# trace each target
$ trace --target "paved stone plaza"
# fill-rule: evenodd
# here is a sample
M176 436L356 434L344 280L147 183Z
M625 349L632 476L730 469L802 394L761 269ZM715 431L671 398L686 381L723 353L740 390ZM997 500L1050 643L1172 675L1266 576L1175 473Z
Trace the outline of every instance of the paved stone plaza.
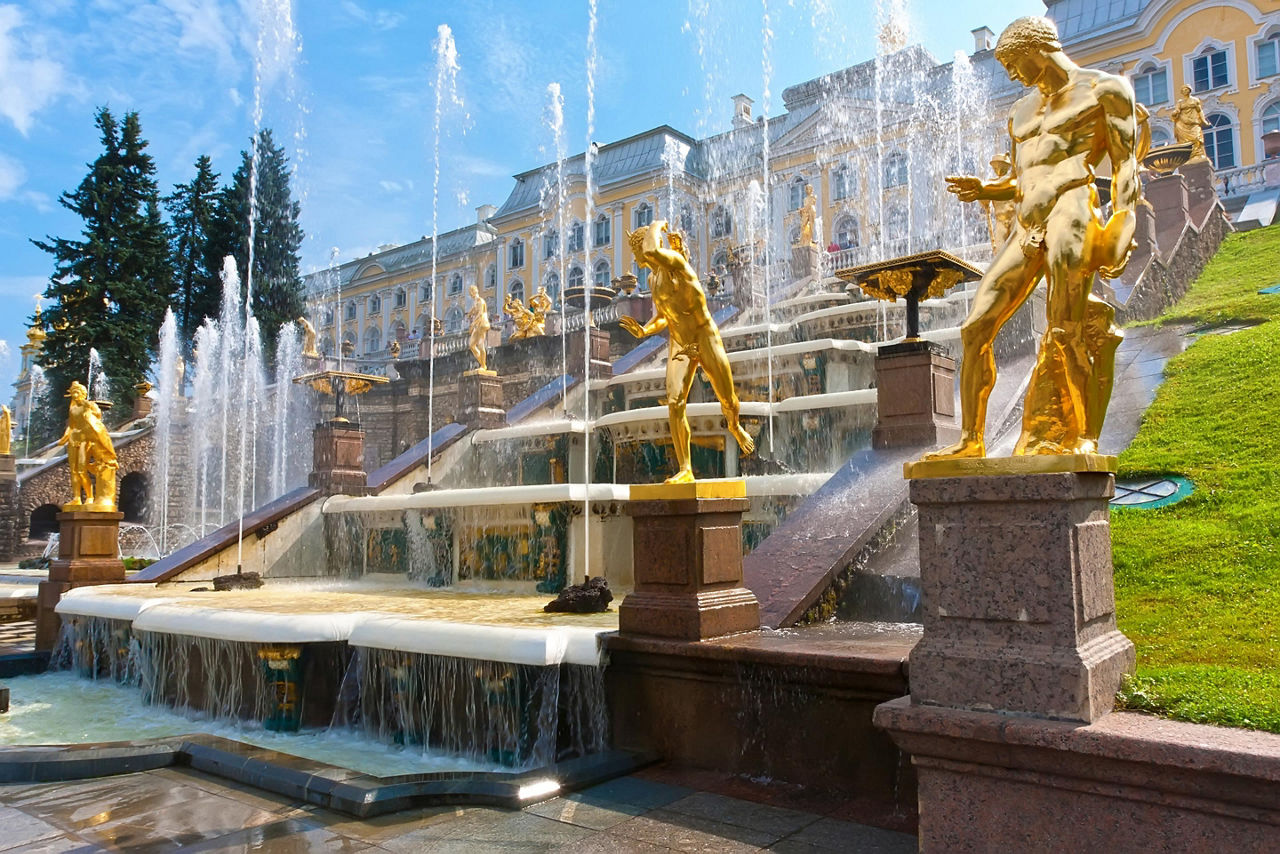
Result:
M69 852L110 851L147 852L319 851L470 852L743 852L763 850L807 854L833 851L891 853L916 851L916 837L809 812L745 800L637 776L625 777L521 811L443 807L414 810L362 821L258 791L228 785L217 778L190 769L168 768L147 772L69 783L0 786L0 852ZM823 804L823 812L839 814L839 809Z

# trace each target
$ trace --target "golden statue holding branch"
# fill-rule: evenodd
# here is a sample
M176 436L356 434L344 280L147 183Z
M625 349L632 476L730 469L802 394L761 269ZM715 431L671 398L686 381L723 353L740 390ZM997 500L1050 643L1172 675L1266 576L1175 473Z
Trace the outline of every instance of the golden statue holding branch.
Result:
M112 441L102 420L101 408L89 398L86 386L74 380L66 396L70 398L67 428L57 445L67 445L68 465L73 496L70 501L63 505L64 510L79 508L100 511L116 511L116 477L118 462Z
M650 270L649 284L656 316L645 325L626 315L619 317L620 325L634 336L642 337L666 330L669 338L666 378L666 400L674 449L679 469L666 483L687 483L695 481L691 464L690 428L686 415L686 406L697 368L701 367L720 403L728 429L744 454L754 450L754 442L739 423L739 399L735 390L728 358L718 329L707 305L705 294L696 274L682 250L683 241L678 232L669 231L666 221L656 220L647 226L626 234L637 264ZM669 247L663 247L662 234L668 234Z
M1131 85L1122 77L1076 65L1063 53L1054 24L1046 18L1029 17L1016 20L1001 34L994 52L1012 79L1033 89L1013 106L1009 119L1012 167L1006 175L987 182L972 176L947 177L948 189L965 202L1011 200L1017 209L1011 230L981 282L962 330L964 358L961 374L962 434L960 441L926 459L984 458L986 406L997 375L992 346L998 330L1031 295L1042 275L1047 281L1047 327L1026 399L1022 434L1014 454L1039 455L1094 454L1114 379L1115 351L1123 336L1113 324L1114 309L1092 294L1095 272L1109 278L1121 274L1132 249L1141 189L1138 176L1146 113L1136 103ZM1112 213L1104 220L1095 186L1095 170L1105 157L1112 170Z

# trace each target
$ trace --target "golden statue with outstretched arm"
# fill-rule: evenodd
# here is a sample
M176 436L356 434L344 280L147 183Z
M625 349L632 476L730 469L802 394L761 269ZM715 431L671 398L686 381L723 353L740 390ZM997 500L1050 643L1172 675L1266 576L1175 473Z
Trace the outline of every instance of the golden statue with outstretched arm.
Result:
M473 303L466 316L470 323L468 346L478 365L476 371L487 371L487 334L490 328L490 323L487 308L487 302L482 298L478 287L473 285L470 290Z
M997 332L1032 293L1042 275L1047 281L1047 327L1026 400L1023 429L1015 454L1060 454L1095 453L1114 375L1115 351L1123 336L1113 324L1114 309L1091 294L1095 273L1111 278L1121 273L1132 249L1141 187L1138 177L1145 118L1126 79L1099 70L1080 68L1063 53L1054 24L1046 18L1030 17L1014 20L1000 37L994 52L1012 79L1033 89L1013 106L1009 119L1012 170L989 183L973 176L947 177L948 189L965 202L1013 200L1016 210L1013 227L982 280L961 333L964 355L960 378L962 435L958 443L928 458L985 457L985 423L987 404L996 376L992 345ZM1112 214L1104 221L1095 184L1095 170L1105 157L1112 170Z
M89 399L86 387L77 381L73 381L66 396L70 398L67 428L57 444L67 446L68 464L73 495L70 501L63 505L64 509L84 508L101 511L116 511L116 477L118 462L112 441L102 420L101 410L95 402Z
M312 324L304 317L297 317L296 322L302 329L304 337L301 351L301 355L305 358L317 359L321 358L320 354L317 349L316 340L316 331Z
M691 464L690 429L686 415L686 406L697 368L701 367L720 403L730 433L744 454L754 450L754 442L739 423L740 403L734 387L729 361L718 329L708 308L705 295L698 278L685 255L677 247L683 246L677 232L670 232L671 249L662 245L662 235L669 232L666 221L659 220L626 235L637 264L650 270L649 284L655 310L655 318L645 325L626 315L620 317L621 326L634 336L642 337L666 330L670 337L666 373L666 393L671 433L679 469L666 483L688 483L694 480Z

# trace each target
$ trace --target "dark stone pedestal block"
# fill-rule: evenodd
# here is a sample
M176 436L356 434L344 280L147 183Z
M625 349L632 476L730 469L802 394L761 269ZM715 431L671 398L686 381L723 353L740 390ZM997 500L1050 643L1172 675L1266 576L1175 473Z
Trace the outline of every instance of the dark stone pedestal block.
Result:
M313 469L309 477L309 484L327 494L364 495L367 491L367 475L363 468L364 446L364 432L358 424L343 420L324 422L316 425L313 434Z
M494 373L466 372L458 381L459 408L458 421L478 429L485 429L506 426L506 413L501 379Z
M1166 253L1170 252L1188 221L1191 208L1187 179L1182 175L1177 173L1148 180L1144 188L1144 194L1155 215L1155 224L1161 250Z
M791 270L792 278L796 280L817 276L820 270L820 250L816 244L799 244L791 246Z
M610 347L610 335L604 330L593 326L590 331L591 375L593 379L609 379L613 376ZM579 375L583 361L584 337L580 329L567 334L567 356L570 374Z
M877 393L877 424L873 431L873 445L878 449L909 446L939 446L957 441L960 435L955 416L954 379L956 364L938 345L921 339L880 347L875 362Z
M54 611L63 593L76 587L125 582L125 568L118 555L119 524L124 513L80 510L60 512L57 517L60 524L58 557L50 562L48 581L40 582L37 600L37 621L35 647L37 651L52 650L60 631L60 618Z
M745 497L723 497L733 492L745 496L742 481L703 481L692 484L633 486L628 512L634 519L633 543L634 589L619 607L620 634L698 640L759 629L759 604L753 593L742 585L742 550L741 515L750 506Z
M921 580L924 599L923 637L910 656L912 699L915 703L1088 722L1110 713L1122 676L1134 668L1134 646L1116 629L1111 556L1108 500L1114 493L1113 475L1099 472L1047 474L956 477L912 480L909 495L919 510Z

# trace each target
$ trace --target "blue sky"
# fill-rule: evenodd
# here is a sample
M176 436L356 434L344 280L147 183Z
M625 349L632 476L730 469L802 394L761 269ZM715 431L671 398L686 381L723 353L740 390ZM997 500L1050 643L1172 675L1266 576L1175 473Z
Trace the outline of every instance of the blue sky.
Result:
M196 156L208 153L225 181L235 169L259 111L296 164L295 191L302 203L304 272L326 265L333 246L342 261L365 255L381 244L408 242L432 231L435 41L439 24L450 25L458 48L457 104L447 104L442 123L439 228L443 231L471 222L476 204L501 204L512 187L511 175L554 159L554 143L546 121L547 85L558 81L563 91L568 153L582 151L587 137L587 1L376 2L372 0L307 0L290 10L288 0L31 0L16 5L0 2L0 306L0 400L7 400L18 369L25 324L52 268L51 258L30 244L29 237L78 236L79 220L56 204L59 193L75 188L100 150L92 115L98 106L138 111L164 194L191 177ZM763 31L766 7L771 31L770 113L780 111L782 88L872 57L880 11L875 0L683 0L642 4L598 0L594 138L607 143L663 123L699 137L728 128L731 96L742 91L764 107ZM1019 15L1044 13L1042 0L906 0L909 35L942 60L972 49L971 29L985 25L997 32Z

